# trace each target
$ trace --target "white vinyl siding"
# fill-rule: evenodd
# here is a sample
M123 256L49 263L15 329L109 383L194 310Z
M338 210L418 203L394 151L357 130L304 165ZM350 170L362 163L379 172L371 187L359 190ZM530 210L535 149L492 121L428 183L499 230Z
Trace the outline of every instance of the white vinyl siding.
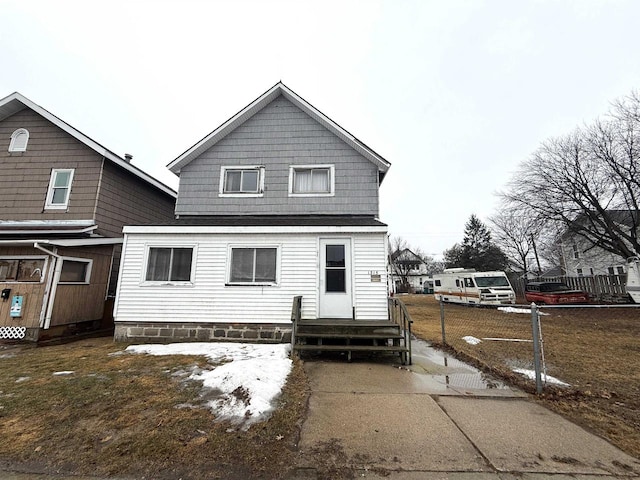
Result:
M317 318L318 298L319 239L322 235L311 233L253 235L249 234L134 234L128 233L126 237L117 298L114 315L116 322L204 322L271 323L289 325L293 296L303 295L302 318ZM385 233L359 233L345 236L352 239L355 260L352 274L355 281L356 318L366 320L383 320L387 318L385 258ZM192 287L187 289L167 285L162 288L147 288L139 282L145 263L146 246L153 243L168 246L182 247L187 238L197 246L193 264L195 275ZM230 246L243 246L271 248L278 244L278 285L228 285ZM372 283L370 271L377 271L381 276L381 282Z

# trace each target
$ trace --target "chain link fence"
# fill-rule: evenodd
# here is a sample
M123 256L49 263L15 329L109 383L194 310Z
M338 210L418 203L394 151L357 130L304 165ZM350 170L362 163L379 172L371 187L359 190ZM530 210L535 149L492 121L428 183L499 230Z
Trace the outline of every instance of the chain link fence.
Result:
M443 345L482 366L503 376L534 384L538 393L550 386L589 388L604 392L613 391L615 372L624 372L626 382L635 381L640 396L640 305L603 305L551 306L513 305L498 307L479 307L437 302L432 296L407 296L405 301L414 322L413 329L418 336L433 343Z

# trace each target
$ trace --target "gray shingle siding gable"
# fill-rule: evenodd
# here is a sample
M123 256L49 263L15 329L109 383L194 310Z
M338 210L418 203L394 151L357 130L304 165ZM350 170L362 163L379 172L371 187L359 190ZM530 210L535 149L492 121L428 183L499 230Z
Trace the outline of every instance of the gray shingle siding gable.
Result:
M179 192L175 211L177 215L267 215L317 214L378 216L378 171L377 167L312 118L283 97L279 97L181 170ZM289 170L291 165L315 165L335 165L335 195L330 197L289 197ZM235 197L219 197L221 166L260 165L265 167L265 191L262 197L239 198Z

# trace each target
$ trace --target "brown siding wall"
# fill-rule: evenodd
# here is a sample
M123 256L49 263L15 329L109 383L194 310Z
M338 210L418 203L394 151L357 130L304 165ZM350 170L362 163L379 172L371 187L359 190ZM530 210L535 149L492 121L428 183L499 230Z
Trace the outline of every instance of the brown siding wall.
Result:
M43 282L35 283L0 282L0 290L7 288L11 289L10 297L17 295L24 295L22 317L10 318L11 297L6 301L0 300L0 326L24 326L28 328L37 328L39 324L43 298L47 279L51 272L51 263L48 263L44 274L45 278ZM7 257L33 256L48 257L41 251L27 247L8 247L4 246L0 248L0 256Z
M98 206L95 217L98 225L97 233L109 237L119 237L123 235L122 230L124 225L134 225L160 223L164 223L174 220L175 198L162 192L135 178L122 169L109 162L105 162L99 191ZM115 246L114 257L109 287L109 295L115 295L116 287L121 255L121 246Z
M104 301L106 296L112 248L110 245L88 249L59 249L59 254L64 256L79 257L93 260L90 285L58 285L56 295L54 308L52 314L51 327L84 321L99 320L103 317Z
M31 110L25 109L0 122L0 160L2 167L0 175L0 207L2 211L1 218L7 220L92 219L101 167L102 157L91 149ZM44 210L52 168L70 168L75 169L68 210ZM26 128L29 132L27 152L15 153L8 152L12 132L19 128Z
M98 224L98 233L105 236L114 237L122 236L122 229L124 225L135 225L155 223L164 223L174 219L175 198L162 192L140 180L110 162L105 162L99 193L98 206L96 213L96 220Z

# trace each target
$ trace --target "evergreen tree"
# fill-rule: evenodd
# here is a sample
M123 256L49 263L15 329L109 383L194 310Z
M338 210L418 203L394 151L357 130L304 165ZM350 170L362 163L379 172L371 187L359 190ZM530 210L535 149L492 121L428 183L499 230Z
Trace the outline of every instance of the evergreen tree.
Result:
M450 249L444 252L446 264L447 268L458 267L469 268L473 268L478 271L499 270L505 270L508 264L507 258L503 251L496 245L492 241L490 231L480 220L474 213L465 225L464 238L462 244L456 244Z

